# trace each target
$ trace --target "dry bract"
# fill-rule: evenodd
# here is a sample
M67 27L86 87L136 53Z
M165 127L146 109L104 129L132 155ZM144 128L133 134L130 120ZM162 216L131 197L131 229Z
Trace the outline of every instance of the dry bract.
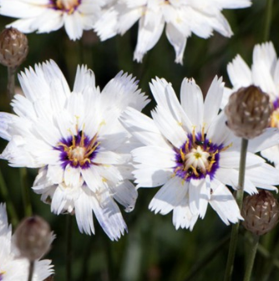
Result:
M8 28L4 30L3 30L0 35L0 63L8 67L16 67L20 65L24 60L26 57L28 53L28 40L26 36L15 28Z
M52 234L50 227L47 222L38 216L33 216L35 217L30 217L26 218L20 223L15 232L15 243L20 253L20 256L28 258L31 261L37 260L47 253L50 248L50 245L53 239Z
M252 85L248 87L243 87L231 95L228 103L225 109L225 113L228 119L227 122L228 127L234 132L236 136L241 137L247 139L251 139L256 137L260 135L269 124L270 120L270 116L272 111L272 107L269 100L269 96L265 93L258 87Z
M278 221L279 213L279 209L277 200L274 197L269 191L262 190L257 194L246 197L243 203L242 214L244 220L243 224L246 229L257 235L262 235L268 232L274 228Z

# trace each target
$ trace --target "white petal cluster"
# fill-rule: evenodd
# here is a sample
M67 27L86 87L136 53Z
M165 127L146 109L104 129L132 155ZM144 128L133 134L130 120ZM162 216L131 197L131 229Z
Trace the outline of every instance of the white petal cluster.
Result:
M253 52L253 60L251 68L247 65L240 55L236 56L231 63L228 64L227 69L230 80L233 86L233 90L226 90L222 103L222 108L227 104L230 94L242 87L245 87L251 85L255 85L259 87L270 96L270 100L275 105L274 110L271 116L271 126L279 129L279 108L278 110L279 102L279 61L274 46L271 42L255 45ZM277 145L262 151L261 154L271 162L273 162L279 170L279 146Z
M149 85L158 106L152 113L152 119L131 108L127 109L121 117L122 122L131 133L141 142L142 146L132 151L135 169L134 173L138 187L161 187L150 203L149 208L156 213L167 214L173 210L173 223L176 228L192 228L199 217L204 218L208 204L214 209L226 224L235 223L242 218L239 209L227 185L237 190L238 182L238 171L240 156L240 139L235 137L225 124L226 118L223 112L219 113L219 109L224 91L224 85L220 79L214 78L204 101L202 92L193 79L184 79L181 86L180 97L180 103L170 83L163 79L156 79ZM249 193L257 193L256 187L273 190L278 190L273 186L279 184L279 175L275 168L265 163L263 159L253 153L279 142L279 132L273 128L269 128L259 137L252 140L249 145L249 151L247 155L245 185L244 190Z
M129 29L139 20L137 45L134 54L134 60L141 62L143 57L146 52L153 48L158 41L165 27L167 39L174 48L176 55L175 63L183 63L183 56L186 45L187 38L193 33L202 38L207 38L211 36L214 30L227 37L231 36L232 32L228 22L221 13L223 9L231 9L244 8L251 5L251 0L240 0L236 1L232 0L198 0L142 0L138 1L130 0L119 0L113 2L102 15L95 25L95 29L103 41L117 34L123 34Z
M19 19L8 25L18 29L19 30L24 33L28 33L36 31L39 33L48 33L59 29L64 26L68 35L71 40L75 40L81 38L83 31L92 29L94 24L101 14L101 7L107 2L104 0L37 0L0 0L0 14L3 15Z
M103 229L112 240L117 240L127 228L115 199L129 211L133 209L138 192L128 179L132 179L130 160L130 151L138 145L117 119L128 105L136 110L141 110L147 103L146 97L137 89L137 85L134 79L126 74L120 73L106 85L102 92L95 84L94 73L84 66L78 67L73 91L71 91L61 71L54 62L50 61L41 65L36 65L34 69L30 68L21 73L19 78L24 95L16 95L12 103L15 114L0 113L0 136L10 141L0 157L8 160L11 166L22 167L40 168L39 173L34 183L33 189L37 193L42 195L42 200L51 203L51 209L56 215L64 212L75 213L79 230L88 234L94 233L93 212Z
M11 226L8 225L6 209L5 204L0 203L0 243L1 247L0 254L0 280L7 281L20 281L28 279L29 261L24 258L19 258L17 255L17 250L13 244L13 242ZM53 273L52 265L50 260L41 260L35 262L34 274L32 280L37 281L42 281L44 280Z

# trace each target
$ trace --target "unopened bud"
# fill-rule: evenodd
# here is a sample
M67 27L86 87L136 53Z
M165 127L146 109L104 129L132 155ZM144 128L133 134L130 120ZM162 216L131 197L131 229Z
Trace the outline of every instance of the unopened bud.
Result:
M230 96L229 102L225 108L225 113L227 117L227 126L234 132L236 136L241 137L247 139L251 139L256 137L263 133L264 129L265 129L269 126L271 111L272 113L272 106L269 101L269 96L265 93L258 87L252 85L250 86L241 88Z
M21 257L28 258L31 262L39 259L49 251L50 247L53 237L50 227L47 222L38 216L33 216L35 217L30 217L26 218L20 223L15 232L14 236L15 240L15 244L19 252Z
M279 211L278 202L270 192L262 189L259 193L251 196L246 196L243 203L242 211L242 215L244 219L243 224L244 227L251 232L257 235L262 235L272 230L278 221L279 215Z
M3 30L0 34L0 63L8 67L16 67L20 65L26 57L28 53L28 40L26 36L15 28L8 28Z

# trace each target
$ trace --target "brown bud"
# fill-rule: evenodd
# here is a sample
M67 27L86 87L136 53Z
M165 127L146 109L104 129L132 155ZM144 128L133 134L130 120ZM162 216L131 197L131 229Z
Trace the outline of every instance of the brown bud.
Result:
M230 129L234 132L236 136L241 137L247 139L251 139L256 137L262 134L263 130L269 126L271 111L272 113L272 106L269 101L269 96L265 93L258 87L252 85L250 86L241 88L230 96L229 102L225 108L225 113L227 117L227 124Z
M49 251L50 247L53 237L52 233L48 224L45 220L38 216L33 216L35 217L30 217L26 218L20 223L15 232L14 236L15 244L19 251L21 257L25 257L32 261L40 259L44 255Z
M24 60L26 57L28 53L28 41L26 36L15 28L8 28L3 30L0 34L0 63L8 67L16 67L20 65Z
M278 221L279 215L279 211L278 202L270 192L262 189L259 193L251 196L246 196L243 203L242 211L242 215L244 219L243 224L246 229L257 235L262 235L272 230Z

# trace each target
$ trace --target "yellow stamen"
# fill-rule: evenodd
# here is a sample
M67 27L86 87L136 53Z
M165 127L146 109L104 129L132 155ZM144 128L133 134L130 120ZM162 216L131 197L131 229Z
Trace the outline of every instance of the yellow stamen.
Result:
M83 125L81 137L80 144L78 144L82 147L84 147L84 139L85 141L84 128L86 126Z
M180 154L182 161L185 161L185 155L182 150L182 147L180 150Z
M188 138L185 144L185 152L188 153L189 151L189 140Z
M88 151L85 155L86 158L92 154L100 144L100 142L99 142L95 144L93 148L90 148L92 149Z
M196 140L195 131L195 127L194 125L192 132L192 142L194 145Z
M204 134L205 136L204 131L205 129L203 125L202 129L201 138L202 138L202 142L204 142L205 138L204 140Z
M197 176L198 178L199 174L194 166L191 165L190 167L194 173L195 175L196 176Z
M220 150L223 151L224 151L231 147L233 144L231 143L225 147Z

